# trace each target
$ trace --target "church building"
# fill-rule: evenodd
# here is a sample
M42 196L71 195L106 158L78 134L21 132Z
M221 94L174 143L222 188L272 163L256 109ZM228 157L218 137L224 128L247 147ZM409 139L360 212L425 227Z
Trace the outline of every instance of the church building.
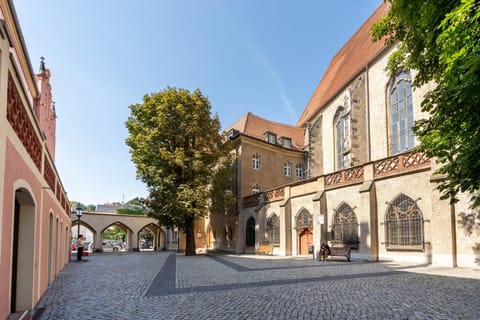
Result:
M460 201L452 206L448 200L440 200L441 195L436 188L437 182L445 178L435 174L438 164L423 153L415 151L418 141L411 130L415 120L429 118L421 109L421 101L433 84L417 89L411 88L416 70L403 70L391 76L386 70L388 58L395 51L396 45L386 45L381 41L373 43L370 36L371 26L389 11L388 4L382 4L339 51L333 58L292 132L301 132L303 136L298 149L294 144L298 140L292 140L291 158L292 168L302 164L301 178L290 181L265 177L255 181L253 173L245 175L241 184L242 190L251 189L253 180L263 188L239 199L237 212L232 217L232 246L235 252L252 252L251 248L270 243L274 245L274 254L292 256L310 255L319 250L321 243L342 244L352 248L351 258L372 261L386 260L449 266L478 267L480 244L478 233L465 222L478 214L469 209L468 195L460 195ZM279 134L265 127L256 130L268 134ZM271 159L272 163L284 161L285 155L276 153L280 158ZM281 170L270 173L282 177ZM241 170L250 170L249 166L242 166Z

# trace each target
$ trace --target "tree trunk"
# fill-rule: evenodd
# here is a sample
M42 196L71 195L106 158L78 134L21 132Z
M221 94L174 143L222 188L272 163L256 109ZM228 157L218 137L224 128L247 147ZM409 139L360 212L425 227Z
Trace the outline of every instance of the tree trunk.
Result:
M187 218L185 232L186 240L185 255L187 256L191 256L196 255L195 240L194 223L194 219L192 218Z

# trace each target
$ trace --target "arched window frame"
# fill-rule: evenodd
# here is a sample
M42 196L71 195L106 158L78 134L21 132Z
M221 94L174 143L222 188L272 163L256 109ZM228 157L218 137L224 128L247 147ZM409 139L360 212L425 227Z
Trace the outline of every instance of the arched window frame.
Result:
M358 221L353 209L351 206L344 202L335 209L335 213L333 218L332 233L332 244L344 244L348 246L353 249L358 249L359 240L358 229Z
M297 215L296 222L296 228L299 229L305 229L303 228L313 229L313 217L306 209L302 209L302 211Z
M389 151L392 156L410 150L414 147L414 142L413 127L414 123L412 93L412 81L409 71L400 71L389 83L388 94L389 136Z
M385 217L386 250L397 250L424 251L424 224L423 215L416 201L404 194L400 194L389 203Z
M334 135L335 147L334 145L335 153L335 167L336 171L342 170L351 166L351 146L350 142L351 138L351 121L350 112L345 109L344 107L340 106L335 114L334 121Z
M278 215L274 213L267 219L266 235L267 233L267 243L273 244L276 245L280 245L280 219Z

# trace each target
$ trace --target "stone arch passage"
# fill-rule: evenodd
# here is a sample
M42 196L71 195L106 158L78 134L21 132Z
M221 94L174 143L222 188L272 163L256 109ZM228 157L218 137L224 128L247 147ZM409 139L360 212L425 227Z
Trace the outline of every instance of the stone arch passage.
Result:
M160 248L166 249L166 236L163 230L157 225L153 223L149 223L139 230L138 235L139 251L158 250L156 249Z
M101 252L122 252L126 251L126 248L129 247L130 241L129 236L132 232L126 225L118 221L112 223L107 226L100 232L101 242Z

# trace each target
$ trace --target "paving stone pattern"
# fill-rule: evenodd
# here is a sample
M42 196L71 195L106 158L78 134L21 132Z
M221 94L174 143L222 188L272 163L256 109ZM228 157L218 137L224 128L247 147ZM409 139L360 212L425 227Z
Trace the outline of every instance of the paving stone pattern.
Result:
M33 314L34 319L301 319L480 319L480 269L438 268L357 261L348 262L340 261L314 261L310 258L263 257L232 255L202 255L187 257L168 252L94 254L88 257L86 262L70 262L49 288L38 304Z

